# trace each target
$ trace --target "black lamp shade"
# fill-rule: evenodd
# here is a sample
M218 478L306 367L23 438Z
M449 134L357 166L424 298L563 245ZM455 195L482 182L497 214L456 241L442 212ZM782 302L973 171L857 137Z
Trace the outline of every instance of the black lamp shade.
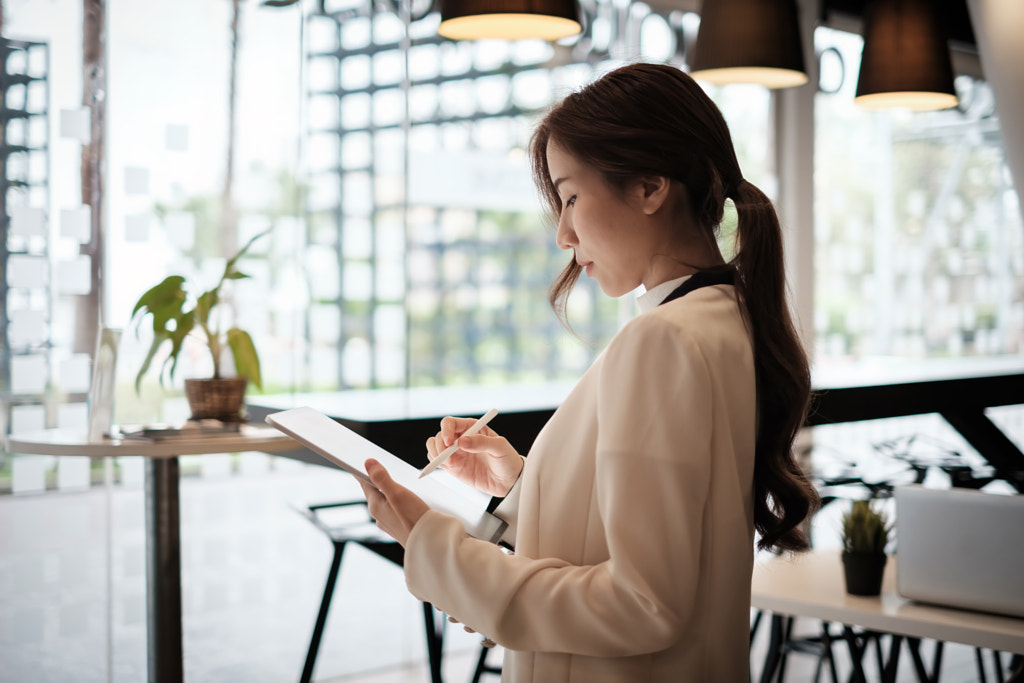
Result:
M692 77L716 83L759 83L771 88L802 86L808 79L805 70L804 55L795 0L704 0L701 13L701 22L692 58L688 59Z
M442 21L438 30L442 36L456 40L490 38L514 40L528 38L555 40L579 33L582 29L577 0L441 0L440 4Z
M864 44L855 100L857 104L870 108L892 108L899 107L920 110L949 108L957 105L948 42L932 0L877 0L868 7L865 18Z

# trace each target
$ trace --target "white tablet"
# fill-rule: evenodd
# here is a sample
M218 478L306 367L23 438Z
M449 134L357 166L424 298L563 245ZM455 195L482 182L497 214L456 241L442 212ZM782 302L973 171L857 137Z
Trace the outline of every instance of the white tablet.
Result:
M364 464L367 459L376 459L384 466L395 481L413 491L433 509L457 517L472 537L497 543L507 524L485 510L491 497L460 482L446 472L440 470L423 479L418 478L420 470L373 443L317 410L309 407L301 407L268 415L267 422L334 464L365 482L370 483Z

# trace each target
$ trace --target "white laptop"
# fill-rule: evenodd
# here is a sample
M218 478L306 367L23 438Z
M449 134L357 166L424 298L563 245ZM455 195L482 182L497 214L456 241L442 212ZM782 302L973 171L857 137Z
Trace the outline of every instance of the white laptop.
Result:
M906 486L895 488L897 545L897 590L902 597L940 605L1024 617L1024 495L1005 495L960 488L936 489L919 486Z

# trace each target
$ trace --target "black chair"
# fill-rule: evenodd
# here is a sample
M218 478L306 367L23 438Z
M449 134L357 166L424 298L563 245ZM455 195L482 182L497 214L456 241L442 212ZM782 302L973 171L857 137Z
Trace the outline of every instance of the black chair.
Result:
M332 540L334 551L331 566L328 574L320 607L311 639L300 681L306 683L311 681L316 659L327 618L345 547L351 541L398 565L403 566L404 552L402 546L378 529L367 513L364 520L352 523L332 524L321 515L322 511L360 506L365 509L365 500L343 502L293 507ZM442 683L441 667L444 627L445 619L436 615L432 604L422 603L431 679L432 683Z
M503 670L500 665L488 664L487 659L492 648L486 643L490 642L485 640L485 644L482 645L478 660L471 679L471 683L478 683L484 674L490 674L500 676Z

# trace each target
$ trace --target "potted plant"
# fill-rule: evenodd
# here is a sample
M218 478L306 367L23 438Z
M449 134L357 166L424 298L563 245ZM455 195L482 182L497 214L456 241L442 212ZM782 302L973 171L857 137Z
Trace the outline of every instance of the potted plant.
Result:
M169 342L170 350L159 371L160 383L173 379L185 339L192 333L201 337L213 361L213 377L208 379L185 379L185 388L193 419L215 418L225 421L241 421L245 391L250 382L258 388L263 388L258 355L250 335L235 325L222 330L223 321L218 306L221 302L221 287L228 281L251 277L237 269L238 261L258 239L268 233L269 229L251 238L225 265L224 272L214 287L194 297L190 296L186 286L186 278L180 275L171 275L145 292L133 307L132 318L138 328L148 316L152 318L153 340L136 378L136 392L160 349ZM230 351L234 361L235 377L225 377L221 369L226 349Z
M874 596L880 594L883 575L887 559L886 549L892 529L892 525L886 512L878 509L868 500L853 501L851 508L842 516L842 533L843 551L842 556L847 592L854 595Z

